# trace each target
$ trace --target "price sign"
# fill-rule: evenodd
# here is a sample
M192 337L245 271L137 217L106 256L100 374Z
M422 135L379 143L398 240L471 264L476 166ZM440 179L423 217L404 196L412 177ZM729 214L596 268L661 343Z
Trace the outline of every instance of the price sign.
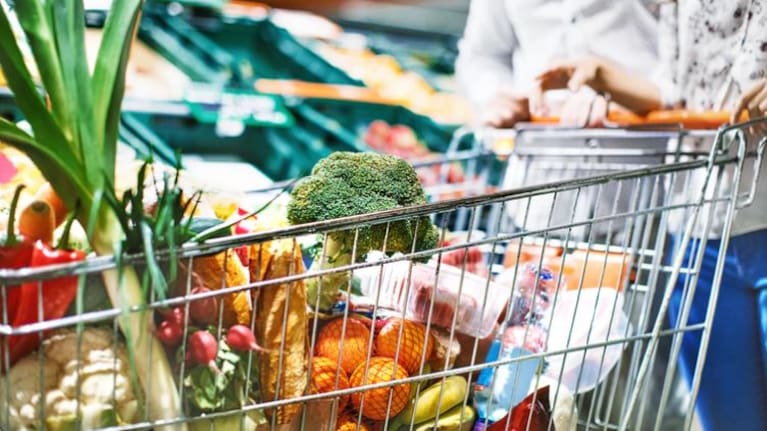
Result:
M244 126L259 126L288 127L294 125L294 119L279 96L260 94L244 90L231 90L212 87L194 87L188 91L185 97L185 101L194 117L200 122L217 124L226 123L238 123Z

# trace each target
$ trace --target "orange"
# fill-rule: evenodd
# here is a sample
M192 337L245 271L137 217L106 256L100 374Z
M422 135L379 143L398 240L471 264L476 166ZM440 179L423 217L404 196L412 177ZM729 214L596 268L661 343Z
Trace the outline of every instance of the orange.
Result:
M364 362L368 358L367 351L368 345L370 338L370 329L363 323L354 319L347 319L344 332L344 318L337 318L327 323L319 332L315 345L315 354L332 360L340 364L343 369L349 374L353 372L357 365Z
M433 340L431 334L428 334L424 325L403 319L390 319L380 331L375 340L376 355L396 359L409 375L415 375L421 368L421 362L428 363L431 357L433 349ZM401 338L399 330L402 330Z
M410 384L404 383L393 386L361 391L351 395L352 406L358 411L362 410L362 416L372 420L384 420L388 417L393 417L400 413L408 404L410 396ZM350 380L351 387L358 387L406 379L408 375L404 368L395 363L393 359L381 357L373 357L368 364L366 373L366 363L360 364L351 375ZM391 395L391 406L387 409L390 393Z
M310 386L312 394L323 393L339 390L348 389L350 385L347 373L341 368L339 368L337 363L330 359L322 357L313 357L312 362L311 379ZM338 409L340 411L346 407L349 399L349 395L339 396ZM336 388L336 379L338 381Z
M357 421L357 417L356 415L353 417L346 414L340 416L336 422L336 431L371 431L371 429L365 422L361 422L358 428Z

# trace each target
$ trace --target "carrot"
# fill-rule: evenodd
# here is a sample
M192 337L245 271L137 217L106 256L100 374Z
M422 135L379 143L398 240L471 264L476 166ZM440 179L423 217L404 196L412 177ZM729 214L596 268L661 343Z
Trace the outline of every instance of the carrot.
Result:
M68 210L61 199L49 183L46 182L37 192L34 199L37 201L43 201L47 203L53 211L55 224L56 227L60 226L66 219L68 214Z
M18 227L20 233L26 240L33 241L40 240L46 244L51 244L53 240L53 233L55 229L55 219L53 211L47 202L40 200L35 200L26 207L19 216Z

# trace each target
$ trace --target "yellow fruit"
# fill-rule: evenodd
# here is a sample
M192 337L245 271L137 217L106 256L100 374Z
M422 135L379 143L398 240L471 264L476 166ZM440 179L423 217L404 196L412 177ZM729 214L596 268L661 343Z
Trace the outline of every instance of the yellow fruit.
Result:
M352 394L351 399L352 406L359 411L361 410L363 416L372 420L384 420L388 417L393 417L400 413L408 404L410 397L410 384L405 383L388 387L368 390ZM367 374L365 363L360 364L351 375L350 382L352 387L377 384L405 379L408 375L404 368L396 364L393 359L381 357L372 357L367 365ZM389 408L389 399L391 393L391 404Z
M414 375L420 371L422 361L425 365L430 360L433 349L433 340L431 334L428 334L424 325L410 321L399 319L391 319L380 331L376 338L375 343L376 355L396 359L409 375ZM400 337L401 327L403 332Z
M366 423L362 422L358 426L357 421L357 417L352 417L346 414L344 414L337 419L336 426L336 431L371 431L371 429Z
M344 318L338 318L329 322L319 331L315 347L315 354L332 360L340 364L344 371L350 374L360 363L364 363L368 356L367 353L368 344L370 339L370 330L366 325L357 320L347 318L344 331Z
M338 367L337 363L328 358L320 357L313 357L312 362L311 380L310 385L312 395L313 394L330 392L336 390L348 389L350 385L347 374L343 369ZM349 399L349 395L339 397L338 410L340 411L345 408ZM336 387L336 379L338 381Z

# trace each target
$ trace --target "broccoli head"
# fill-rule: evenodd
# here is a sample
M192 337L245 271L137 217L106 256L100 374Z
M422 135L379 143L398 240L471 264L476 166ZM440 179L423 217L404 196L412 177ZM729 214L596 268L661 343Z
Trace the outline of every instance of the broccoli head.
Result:
M291 200L288 206L288 219L293 225L364 214L427 203L426 197L415 170L405 161L396 157L373 153L358 153L336 152L316 164L310 176L298 182L291 193ZM417 251L435 248L439 233L428 217L416 217L389 223L382 223L332 233L328 235L325 252L314 261L322 270L351 263L353 253L357 261L363 260L370 250L384 250L388 253ZM329 289L322 306L329 306L334 301L339 289L345 288L348 281L348 274L337 277L325 276L321 282L335 286L322 286Z

